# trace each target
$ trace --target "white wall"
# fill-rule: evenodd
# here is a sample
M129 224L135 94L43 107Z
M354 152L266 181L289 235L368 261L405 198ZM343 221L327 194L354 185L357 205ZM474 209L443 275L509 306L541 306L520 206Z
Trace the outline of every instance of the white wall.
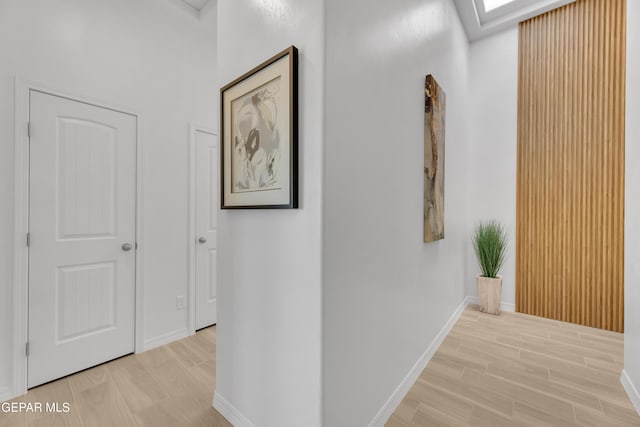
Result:
M502 297L503 303L515 304L516 196L517 144L518 60L518 27L513 28L471 44L469 48L469 80L470 126L469 141L470 151L469 160L468 213L468 235L472 235L474 226L481 220L498 220L506 226L510 236L510 246L506 262L500 273L503 277L503 288ZM468 266L465 287L467 295L478 296L474 278L480 271L471 242L469 237L467 251Z
M626 128L625 161L626 165L625 188L625 343L625 370L636 389L640 391L640 239L640 177L640 120L638 120L640 113L640 58L637 53L640 48L640 28L637 24L640 20L640 2L633 0L627 0L627 72L626 105ZM640 395L636 395L636 407L640 413Z
M469 181L470 227L480 219L496 218L506 224L511 231L512 243L509 258L503 270L503 302L515 303L515 228L516 208L517 92L518 28L513 28L470 45L470 96L473 114L471 116ZM637 308L640 304L640 245L637 238L640 232L640 170L637 166L640 162L640 122L636 119L640 113L640 62L637 53L640 44L640 30L636 25L640 18L640 3L629 0L627 4L627 60L626 129L625 226L625 370L636 389L640 391L640 312ZM469 264L466 284L467 295L478 295L472 280L478 269L471 245L468 251Z
M226 84L280 51L293 44L300 48L300 124L299 144L300 190L300 208L296 210L221 211L219 215L218 258L218 299L219 303L217 335L217 398L222 397L251 422L260 427L320 426L321 372L321 245L324 69L324 0L221 0L218 4L218 57L220 85Z
M147 0L36 0L27 2L20 0L3 0L0 5L0 201L0 288L0 390L12 382L12 304L13 234L14 76L40 83L68 93L136 110L141 113L144 157L144 270L145 300L144 337L148 340L187 327L187 311L176 311L176 296L187 294L187 262L188 126L191 119L216 127L217 103L215 12L201 22L167 1Z
M408 0L383 2L327 0L327 75L324 230L323 341L323 424L331 427L368 425L429 345L463 299L466 262L464 256L467 245L467 185L469 104L468 89L468 44L452 2L445 0ZM423 244L424 78L432 73L447 95L445 162L445 240Z

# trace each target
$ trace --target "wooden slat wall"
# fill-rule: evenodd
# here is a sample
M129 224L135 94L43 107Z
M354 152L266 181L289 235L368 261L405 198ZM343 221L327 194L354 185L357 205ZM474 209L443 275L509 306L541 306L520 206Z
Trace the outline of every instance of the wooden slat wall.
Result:
M521 312L623 333L624 167L626 0L578 0L572 4L519 24L519 73L516 278L516 310Z

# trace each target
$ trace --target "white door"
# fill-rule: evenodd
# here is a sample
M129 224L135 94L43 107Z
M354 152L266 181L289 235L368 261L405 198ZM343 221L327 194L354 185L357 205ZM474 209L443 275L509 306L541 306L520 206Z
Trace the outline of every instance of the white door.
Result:
M218 157L217 136L201 131L195 131L196 155L196 290L195 294L196 304L196 330L217 323L217 291L216 287L217 267L217 216L219 187L218 182Z
M121 356L134 351L135 281L136 153L137 120L135 116L35 91L30 91L30 177L29 326L28 387L33 387Z

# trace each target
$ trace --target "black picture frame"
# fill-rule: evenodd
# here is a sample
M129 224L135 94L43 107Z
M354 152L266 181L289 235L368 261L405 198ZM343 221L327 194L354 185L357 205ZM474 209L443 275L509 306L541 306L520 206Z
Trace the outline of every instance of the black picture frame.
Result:
M298 209L298 48L291 46L221 88L220 94L220 209ZM266 142L261 147L263 136Z

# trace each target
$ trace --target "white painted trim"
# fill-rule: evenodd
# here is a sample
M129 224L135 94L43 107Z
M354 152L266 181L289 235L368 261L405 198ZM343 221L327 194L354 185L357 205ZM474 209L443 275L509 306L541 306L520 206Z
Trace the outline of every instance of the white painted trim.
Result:
M0 387L0 403L3 402L7 401L13 398L14 397L10 387L6 386L2 387Z
M509 303L502 301L501 304L501 310L507 312L515 312L515 304L513 303ZM466 298L470 299L469 300L469 304L476 304L476 306L479 302L479 298L475 296L470 296Z
M631 379L624 368L621 373L621 377L620 380L624 388L632 403L639 415L640 415L640 393L633 383L632 383Z
M29 159L27 125L29 118L29 86L17 77L15 81L14 146L14 253L13 290L14 301L13 308L13 382L10 388L11 398L27 393L27 361L24 349L27 339L28 299L27 295L28 275L28 249L26 245L26 235L28 229Z
M147 351L173 342L187 337L190 335L187 328L183 328L176 330L144 341L144 346L143 351Z
M144 164L143 135L143 118L141 114L134 114L137 119L136 123L137 129L136 156L136 254L135 293L136 297L135 306L135 327L134 352L139 353L143 351L144 345L144 257L145 250L144 243Z
M197 245L196 222L196 143L196 134L198 131L217 136L216 132L212 127L193 122L189 124L189 179L188 236L189 241L188 244L188 282L189 304L188 310L189 322L189 331L190 335L195 334L196 328L196 298L195 300L196 282L195 278L196 272L196 249Z
M30 91L33 90L75 101L127 114L136 117L137 134L136 147L136 162L137 166L136 177L136 241L138 245L136 253L136 303L134 352L142 352L144 345L144 318L142 261L144 252L143 235L144 226L143 219L143 159L142 116L137 111L101 101L78 96L38 83L15 77L14 164L14 178L15 182L14 201L14 256L13 279L14 306L13 327L13 382L10 386L10 397L16 397L27 393L27 359L24 349L28 336L28 250L26 246L26 234L28 230L29 208L29 158L27 126L30 116Z
M516 311L515 306L515 304L511 303L502 302L501 305L501 310L507 312L514 312Z
M437 350L439 346L446 337L465 309L471 302L471 297L466 297L459 305L422 355L410 370L388 399L380 410L369 424L369 427L383 427L398 406L417 380Z
M212 405L217 411L221 414L235 427L255 427L253 423L247 418L236 408L218 393L217 390L214 393L214 397Z

